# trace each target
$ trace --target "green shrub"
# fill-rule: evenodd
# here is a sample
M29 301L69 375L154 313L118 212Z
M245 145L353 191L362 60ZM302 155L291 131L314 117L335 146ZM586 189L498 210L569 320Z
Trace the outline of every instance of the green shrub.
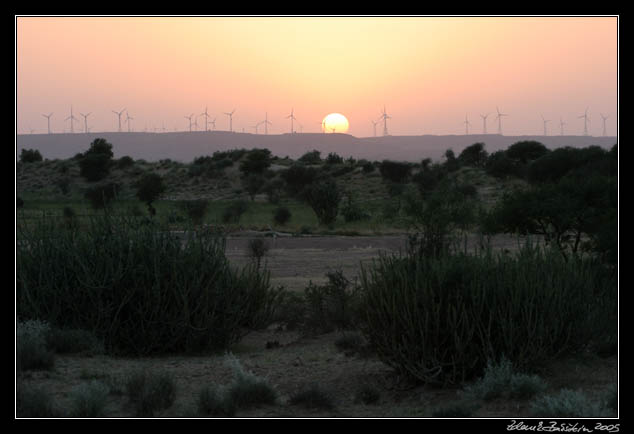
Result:
M322 409L326 410L333 409L335 406L334 400L331 394L325 391L322 387L315 383L308 384L310 385L305 385L291 396L288 404L301 406L310 409Z
M71 416L81 418L95 418L104 416L104 410L107 400L109 392L108 386L95 379L87 383L83 383L75 387L71 392Z
M170 408L175 399L176 393L176 385L172 376L165 372L158 372L139 369L132 372L127 379L125 385L126 393L133 405L137 416L142 417L152 417L158 411Z
M204 416L209 416L230 417L234 416L237 409L234 401L226 398L226 390L222 386L205 386L199 391L197 402L198 412Z
M16 366L18 371L23 370L48 370L53 368L54 364L54 353L50 351L47 345L47 339L50 332L50 327L48 323L40 320L28 320L23 322L18 322L16 328Z
M39 318L61 329L90 329L104 342L106 351L123 354L140 355L225 349L240 339L252 327L260 326L268 320L279 293L270 286L268 273L259 271L253 266L237 269L232 268L224 253L225 241L220 235L206 228L180 235L171 232L157 222L148 222L124 216L102 215L89 220L86 228L79 232L60 230L52 221L42 221L38 224L22 228L16 254L16 304L19 317L27 319Z
M53 398L49 392L38 386L27 385L18 381L16 389L16 416L19 418L47 418L60 417L61 413L56 407L54 403Z
M77 353L98 354L103 353L103 343L91 332L87 330L71 329L61 329L54 327L49 331L47 338L47 344L50 349L56 353L60 354Z
M280 225L284 225L289 221L292 216L291 212L288 208L284 207L279 207L274 210L274 219L275 223Z
M39 150L29 149L22 149L20 154L19 161L19 162L23 163L27 163L40 162L43 160L42 156Z
M598 418L607 416L607 410L598 403L593 401L581 392L568 389L562 389L558 394L543 396L535 400L531 406L531 412L534 417L569 418Z
M234 407L239 409L268 404L274 404L277 402L278 394L268 383L265 379L245 370L237 358L232 355L228 355L225 362L231 367L233 374L233 381L226 387L225 394L225 399L229 400Z
M334 330L343 330L353 328L359 320L357 287L344 276L341 270L326 273L329 282L324 285L315 285L311 281L305 291L305 297L307 309L306 327L310 330L325 333Z
M578 259L566 261L555 251L525 245L515 255L493 254L490 250L476 255L450 254L433 257L417 255L382 255L369 269L362 265L361 288L364 334L381 359L401 373L425 382L442 383L456 383L481 375L489 361L505 355L517 369L530 371L535 365L564 353L585 347L592 341L602 341L604 330L598 330L588 318L610 313L603 308L614 305L605 300L615 300L617 293L615 276L605 272L604 266L595 261Z
M534 375L519 374L515 372L511 363L508 359L502 358L499 363L488 363L483 377L464 390L464 395L471 400L481 400L488 401L503 397L508 398L527 399L541 393L546 389L546 385L542 379Z
M317 181L309 187L306 196L308 202L315 213L320 223L324 225L331 225L335 222L338 212L339 204L341 197L341 192L335 181L331 179L324 179L326 180Z
M224 211L222 215L222 223L238 223L241 217L248 209L248 203L243 200L231 202L229 205Z

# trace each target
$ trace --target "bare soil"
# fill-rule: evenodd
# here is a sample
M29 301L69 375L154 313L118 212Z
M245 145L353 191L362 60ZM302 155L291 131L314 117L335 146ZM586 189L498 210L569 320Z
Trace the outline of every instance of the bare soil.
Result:
M338 349L334 342L343 335L337 332L315 336L308 336L274 326L269 329L250 333L230 350L247 370L267 379L280 395L279 404L238 411L237 418L414 418L431 417L435 411L458 402L461 387L438 388L408 384L397 378L392 370L373 355L348 354ZM106 411L106 417L134 418L134 410L121 391L124 379L133 369L141 367L149 371L166 371L174 376L177 387L177 396L174 405L154 416L171 418L196 416L196 401L198 393L204 385L227 385L233 376L221 353L197 356L170 356L134 359L105 356L57 355L54 370L21 373L18 379L20 384L40 386L53 395L58 408L69 408L72 388L90 379L100 379L113 385ZM406 236L386 237L313 237L268 239L270 249L265 258L273 282L298 291L304 290L309 281L322 282L326 271L342 269L349 278L354 278L361 264L369 263L381 253L405 249ZM544 366L539 375L549 384L549 394L564 388L583 391L591 397L601 397L610 385L618 384L618 356L602 358L592 354L579 354ZM482 418L514 418L531 417L528 401L500 399L484 403L472 416ZM330 393L335 403L333 410L313 410L291 405L288 398L303 387L315 383ZM235 265L243 265L250 260L246 253L248 237L232 237L227 242L227 255ZM365 404L355 399L357 389L369 384L380 392L380 400L374 404ZM502 238L493 241L498 248L513 248L517 243L514 239ZM279 346L267 350L267 342L279 342Z

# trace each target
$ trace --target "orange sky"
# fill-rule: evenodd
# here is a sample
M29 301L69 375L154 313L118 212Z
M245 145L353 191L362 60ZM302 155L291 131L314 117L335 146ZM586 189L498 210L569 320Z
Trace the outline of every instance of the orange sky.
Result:
M608 116L607 135L617 134L617 17L171 17L16 17L16 125L19 133L46 133L47 123L42 114L53 112L50 125L54 133L70 129L69 117L71 104L77 121L75 131L83 131L84 119L78 114L92 112L87 121L91 131L115 131L119 127L113 110L128 109L135 132L165 127L168 131L189 129L188 115L208 111L219 130L229 130L229 118L222 113L235 109L233 131L255 132L252 127L268 114L270 134L289 132L291 108L303 132L318 132L324 115L337 111L350 120L350 134L361 137L374 135L371 121L379 118L384 104L389 115L388 128L392 135L463 134L465 114L471 123L470 133L481 133L484 126L479 114L494 113L486 120L488 133L497 133L496 106L509 116L502 118L504 135L543 134L542 114L548 120L548 134L560 134L560 118L567 134L582 134L584 122L578 118L588 106L591 135L602 135L601 113ZM198 129L205 129L201 116Z

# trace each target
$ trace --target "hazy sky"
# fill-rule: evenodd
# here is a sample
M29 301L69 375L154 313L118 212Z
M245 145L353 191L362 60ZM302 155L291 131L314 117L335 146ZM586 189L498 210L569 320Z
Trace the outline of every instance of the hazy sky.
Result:
M617 135L618 34L616 17L16 17L16 124L18 133L46 133L47 120L41 115L51 113L52 132L70 131L70 105L77 120L74 132L83 131L85 113L91 132L118 130L118 119L112 111L128 110L134 132L159 128L189 130L189 121L183 117L208 111L218 130L229 130L229 117L222 113L235 109L232 130L250 132L268 114L270 134L289 132L291 108L303 132L319 132L322 118L333 111L344 114L350 122L349 133L358 137L373 136L372 121L378 120L384 105L389 116L388 129L391 135L464 134L466 115L471 123L470 134L483 132L482 114L492 113L487 120L488 133L497 133L496 106L505 114L501 126L504 135L543 134L543 114L550 135L560 134L560 118L566 134L583 134L583 119L578 118L588 108L590 135L603 135L601 113L607 117L607 135ZM199 118L199 130L204 128L204 117ZM124 112L122 130L127 130ZM376 134L383 134L379 123Z

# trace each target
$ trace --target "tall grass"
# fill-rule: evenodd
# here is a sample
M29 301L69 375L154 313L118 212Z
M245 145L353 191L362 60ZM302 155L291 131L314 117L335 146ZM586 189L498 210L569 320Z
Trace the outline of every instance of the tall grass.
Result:
M219 234L206 229L186 232L180 236L147 219L105 215L91 219L89 225L83 229L61 228L55 220L42 220L36 225L20 228L16 255L17 277L16 303L19 318L41 319L58 328L90 330L103 340L107 351L135 355L224 349L239 340L249 327L256 327L266 321L280 292L270 286L268 273L251 266L240 270L232 268L224 254L225 242Z
M617 287L615 277L606 271L600 263L581 259L564 261L559 253L526 244L516 255L495 255L490 250L476 255L448 254L433 258L415 254L383 256L370 267L362 267L361 282L365 320L364 331L370 343L385 362L402 373L426 382L455 383L481 375L489 360L498 360L505 355L518 370L531 369L540 363L564 353L583 348L590 342L603 340L615 330L596 326L587 319L602 316L615 319Z

